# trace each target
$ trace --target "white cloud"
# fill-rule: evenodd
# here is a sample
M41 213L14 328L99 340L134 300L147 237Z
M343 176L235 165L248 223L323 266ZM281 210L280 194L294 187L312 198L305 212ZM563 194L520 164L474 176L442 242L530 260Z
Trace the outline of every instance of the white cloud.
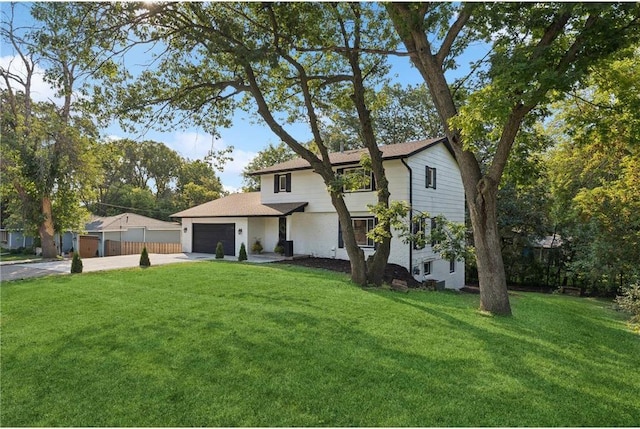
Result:
M193 160L198 159L203 159L211 149L218 151L225 149L230 146L224 140L220 139L212 139L210 135L198 132L175 132L165 137L164 141L167 146L176 151L182 156ZM222 172L216 172L227 191L232 192L240 191L242 186L242 172L246 166L258 153L234 148L233 152L229 156L234 159L226 163Z
M31 84L31 95L32 99L39 102L50 101L61 102L61 98L55 96L55 91L49 84L44 81L44 70L36 64L34 68ZM26 68L22 59L18 56L2 56L0 59L0 67L8 71L24 80L27 75ZM23 90L25 89L16 82L11 82L14 90ZM0 88L7 88L3 79L0 83Z

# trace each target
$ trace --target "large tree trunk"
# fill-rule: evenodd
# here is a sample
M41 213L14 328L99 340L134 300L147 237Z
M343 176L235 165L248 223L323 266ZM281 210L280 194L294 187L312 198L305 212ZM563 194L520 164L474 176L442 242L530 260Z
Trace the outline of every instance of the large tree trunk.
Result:
M498 229L496 204L497 194L497 186L487 185L487 178L481 180L477 187L477 193L473 201L468 197L469 212L473 229L474 242L476 250L476 259L480 288L480 309L494 314L511 315L511 311L506 284L506 278L501 249L501 241Z
M367 286L367 265L365 260L363 251L356 242L350 213L340 194L330 193L331 197L332 203L338 215L342 232L343 242L348 255L351 267L351 281L362 286Z
M42 251L42 258L53 258L57 257L57 250L55 246L54 235L55 234L52 213L52 205L50 197L46 196L42 196L42 220L39 229L39 233L41 241Z

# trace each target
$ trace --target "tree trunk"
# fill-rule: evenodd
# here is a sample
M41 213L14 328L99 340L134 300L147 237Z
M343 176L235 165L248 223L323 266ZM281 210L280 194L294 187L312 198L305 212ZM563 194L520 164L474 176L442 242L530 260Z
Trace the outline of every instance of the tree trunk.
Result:
M355 240L355 235L353 229L352 221L350 213L340 194L330 193L331 197L332 203L337 212L340 223L340 227L342 231L343 242L349 258L351 269L351 281L362 286L367 286L367 265L364 257L364 253Z
M496 203L498 187L487 183L489 179L483 178L477 186L477 193L474 199L467 199L473 232L480 289L480 309L497 315L511 315L511 311L506 283L506 278L501 249L501 241L498 228Z
M57 250L55 246L54 235L55 234L52 213L52 205L50 197L43 195L41 209L42 207L42 220L39 229L39 235L41 240L42 252L42 258L57 258Z

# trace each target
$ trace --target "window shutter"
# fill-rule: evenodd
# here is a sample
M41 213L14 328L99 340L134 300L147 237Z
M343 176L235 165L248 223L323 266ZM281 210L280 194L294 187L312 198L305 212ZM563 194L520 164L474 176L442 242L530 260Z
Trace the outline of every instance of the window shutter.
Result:
M287 173L286 176L286 192L291 192L291 173Z
M425 166L425 188L429 188L430 182L430 170L429 166Z
M281 175L275 174L274 175L274 193L279 193L279 176Z
M432 185L433 189L436 189L436 168L432 168Z
M338 223L338 247L340 248L344 248L344 244L343 239L341 225L340 220Z

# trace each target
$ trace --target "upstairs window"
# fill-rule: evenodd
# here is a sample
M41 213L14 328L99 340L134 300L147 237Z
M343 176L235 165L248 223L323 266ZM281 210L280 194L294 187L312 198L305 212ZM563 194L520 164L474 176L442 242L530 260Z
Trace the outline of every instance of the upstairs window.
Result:
M436 189L436 168L431 168L433 167L426 166L425 171L425 187L427 188L431 188Z
M291 192L291 173L284 174L274 174L274 193L285 192Z
M353 180L354 184L353 186L346 186L343 188L343 192L360 192L371 191L375 190L375 183L374 178L372 172L365 172L364 168L358 167L351 168L345 168L337 170L338 175L347 176Z
M455 258L451 258L449 262L450 265L449 269L450 273L454 273L456 270L456 262Z

